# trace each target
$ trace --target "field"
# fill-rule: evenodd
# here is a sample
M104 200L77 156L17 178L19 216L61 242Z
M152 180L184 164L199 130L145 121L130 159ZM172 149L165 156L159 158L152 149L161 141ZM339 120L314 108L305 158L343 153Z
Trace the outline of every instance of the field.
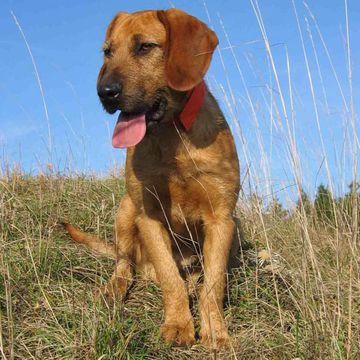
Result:
M32 177L14 172L1 180L0 216L1 252L0 306L1 312L0 343L4 359L183 359L191 358L278 359L358 359L360 355L360 306L358 257L350 229L344 225L336 229L308 221L300 209L291 212L273 209L262 210L257 197L239 202L239 216L242 220L244 235L242 240L241 265L230 277L227 293L225 314L232 338L232 349L224 353L212 354L197 344L191 349L169 348L159 339L159 328L163 316L160 290L153 284L138 280L124 303L109 307L94 300L93 292L108 279L113 267L112 261L93 255L72 243L58 225L58 221L65 219L111 242L114 211L124 191L123 181L115 178L78 177L68 178L51 174ZM196 298L192 307L196 315Z

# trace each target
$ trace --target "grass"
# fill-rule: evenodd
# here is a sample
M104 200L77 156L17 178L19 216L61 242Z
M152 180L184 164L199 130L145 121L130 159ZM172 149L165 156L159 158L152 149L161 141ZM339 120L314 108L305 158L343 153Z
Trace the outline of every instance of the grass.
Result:
M110 307L94 301L94 290L108 279L113 268L112 261L93 255L83 248L76 246L57 226L58 219L66 219L86 230L98 234L111 242L114 211L124 191L123 181L115 178L78 177L70 178L55 175L31 177L15 172L1 179L0 201L1 215L0 301L1 315L0 341L3 359L197 359L210 357L244 359L357 359L360 355L360 305L358 261L350 245L351 233L322 228L315 224L307 224L305 235L301 214L296 211L290 213L265 211L258 206L258 202L244 201L239 209L248 246L241 250L242 265L234 271L229 283L225 308L226 320L233 340L232 349L224 353L212 354L198 344L190 349L170 348L158 337L163 315L160 290L153 284L138 280L132 289L126 302ZM337 252L334 246L337 240L341 243L341 251ZM198 320L195 303L196 325Z

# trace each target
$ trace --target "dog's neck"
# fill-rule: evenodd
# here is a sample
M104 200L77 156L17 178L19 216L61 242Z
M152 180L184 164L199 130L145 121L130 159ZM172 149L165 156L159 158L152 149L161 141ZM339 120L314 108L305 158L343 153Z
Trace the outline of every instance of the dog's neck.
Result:
M189 131L191 127L196 119L200 110L203 105L205 97L205 92L206 88L204 79L201 83L191 90L185 105L179 116L179 120L184 127L186 131Z

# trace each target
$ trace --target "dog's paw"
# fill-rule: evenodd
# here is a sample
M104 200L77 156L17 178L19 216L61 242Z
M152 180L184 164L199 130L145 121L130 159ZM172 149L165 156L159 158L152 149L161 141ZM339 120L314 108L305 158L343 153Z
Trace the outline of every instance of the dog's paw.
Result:
M96 300L105 302L106 304L110 305L115 303L119 301L123 301L126 295L127 289L127 284L124 283L123 286L118 286L122 284L116 284L116 285L112 282L110 280L110 282L102 286L96 290L94 296Z
M225 327L224 327L217 329L201 330L200 334L201 338L201 344L207 348L213 350L221 350L229 347L231 342L231 339Z
M165 323L161 326L161 330L160 332L162 336L166 343L177 346L185 346L187 347L193 345L195 341L195 332L193 322L194 321L190 320L186 323Z

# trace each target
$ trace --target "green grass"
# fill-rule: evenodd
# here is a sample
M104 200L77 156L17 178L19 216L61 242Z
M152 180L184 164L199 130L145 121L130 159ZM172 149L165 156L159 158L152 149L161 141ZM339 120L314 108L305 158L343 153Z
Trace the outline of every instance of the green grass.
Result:
M29 177L16 172L0 181L0 305L1 313L0 344L4 359L201 359L207 358L268 359L358 359L360 355L360 307L358 255L350 241L352 235L347 228L325 229L308 222L305 227L301 214L294 212L287 216L260 211L247 200L242 201L239 211L248 245L241 253L242 262L240 268L234 271L228 286L225 313L233 343L229 351L218 354L210 353L199 344L189 349L172 348L164 344L158 335L163 316L160 290L153 284L138 280L124 303L109 307L94 300L93 292L109 278L114 265L112 261L92 254L84 248L75 245L57 225L59 220L66 220L111 242L114 214L124 191L124 181L114 178L105 178L49 176ZM266 260L260 251L265 249L272 256ZM195 300L194 307L197 329L199 324Z

